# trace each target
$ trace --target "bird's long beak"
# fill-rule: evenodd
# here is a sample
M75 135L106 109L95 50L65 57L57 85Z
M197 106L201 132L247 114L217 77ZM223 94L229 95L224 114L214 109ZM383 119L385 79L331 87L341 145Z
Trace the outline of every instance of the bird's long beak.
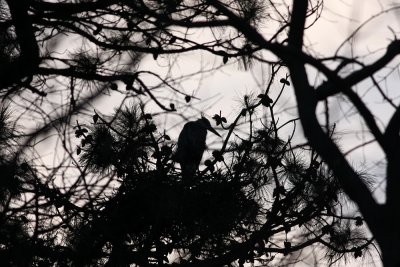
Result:
M210 126L208 129L209 131L215 134L220 137L221 137L219 133L214 129Z

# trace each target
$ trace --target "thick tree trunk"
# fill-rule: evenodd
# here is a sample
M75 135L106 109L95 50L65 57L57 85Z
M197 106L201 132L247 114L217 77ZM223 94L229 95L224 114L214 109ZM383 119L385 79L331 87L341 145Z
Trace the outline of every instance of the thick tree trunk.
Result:
M12 19L12 23L15 29L16 36L14 42L18 45L19 54L17 59L14 59L10 62L0 62L0 89L7 87L15 83L21 82L24 78L28 80L32 76L40 61L40 53L31 19L28 13L28 8L27 1L22 1L6 0L8 5Z
M384 208L384 214L376 215L384 220L382 228L384 229L379 229L379 233L373 233L380 248L381 252L382 260L384 267L400 267L400 220L399 222L400 215L397 208L400 203L393 203L391 206L391 203L387 203Z
M384 267L400 267L400 244L399 240L394 240L388 236L389 237L385 240L381 241L382 245L380 245L382 258L382 262Z

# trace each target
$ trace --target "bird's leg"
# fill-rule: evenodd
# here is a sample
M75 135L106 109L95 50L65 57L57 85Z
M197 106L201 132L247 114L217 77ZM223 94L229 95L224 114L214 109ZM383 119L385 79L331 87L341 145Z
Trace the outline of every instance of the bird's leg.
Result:
M181 164L182 178L183 182L188 185L191 186L193 186L194 185L196 173L198 169L196 165L194 164Z

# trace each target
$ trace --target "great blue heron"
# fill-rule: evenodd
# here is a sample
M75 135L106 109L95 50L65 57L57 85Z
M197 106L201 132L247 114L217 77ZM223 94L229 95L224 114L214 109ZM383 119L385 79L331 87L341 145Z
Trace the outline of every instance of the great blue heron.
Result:
M180 163L183 179L192 178L197 170L201 160L204 151L206 147L206 142L207 130L221 137L216 130L211 127L209 120L204 117L195 121L191 121L185 124L180 134L178 139L177 150L175 155L176 161Z

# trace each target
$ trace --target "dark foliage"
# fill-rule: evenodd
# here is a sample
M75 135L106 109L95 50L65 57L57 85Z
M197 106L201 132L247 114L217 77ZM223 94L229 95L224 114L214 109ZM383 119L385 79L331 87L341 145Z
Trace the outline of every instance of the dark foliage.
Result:
M185 265L205 264L214 265L254 262L273 264L276 259L315 244L321 244L326 247L326 254L332 261L342 257L343 253L352 253L358 258L371 242L357 228L362 226L362 217L345 217L341 215L342 205L339 200L343 196L335 179L318 156L306 147L294 149L290 145L290 138L286 141L278 137L275 123L255 131L245 139L239 138L224 150L214 152L205 169L188 181L183 178L173 161L173 144L165 134L159 134L152 116L144 112L144 107L131 105L116 111L113 117L108 118L95 113L91 127L79 123L74 128L75 138L81 142L77 149L83 169L80 176L97 181L93 186L85 185L84 191L91 190L93 195L86 200L79 197L80 191L72 187L65 193L54 187L40 183L34 169L25 163L14 168L12 173L2 177L2 189L3 195L2 260L20 265L53 264L64 266L86 266L166 265L171 261ZM25 204L14 211L15 216L8 215L5 200L32 192L37 205ZM34 217L41 218L40 226L46 234L40 234L25 227L35 222ZM245 116L264 104L260 101L247 108L248 113L240 112L239 117ZM5 117L2 132L8 132L7 141L13 135ZM62 220L54 226L51 222L52 214L56 214ZM22 251L30 251L23 257L16 257ZM228 131L232 132L236 127L233 123ZM6 183L7 179L15 179L14 183ZM4 162L0 168L9 168Z

